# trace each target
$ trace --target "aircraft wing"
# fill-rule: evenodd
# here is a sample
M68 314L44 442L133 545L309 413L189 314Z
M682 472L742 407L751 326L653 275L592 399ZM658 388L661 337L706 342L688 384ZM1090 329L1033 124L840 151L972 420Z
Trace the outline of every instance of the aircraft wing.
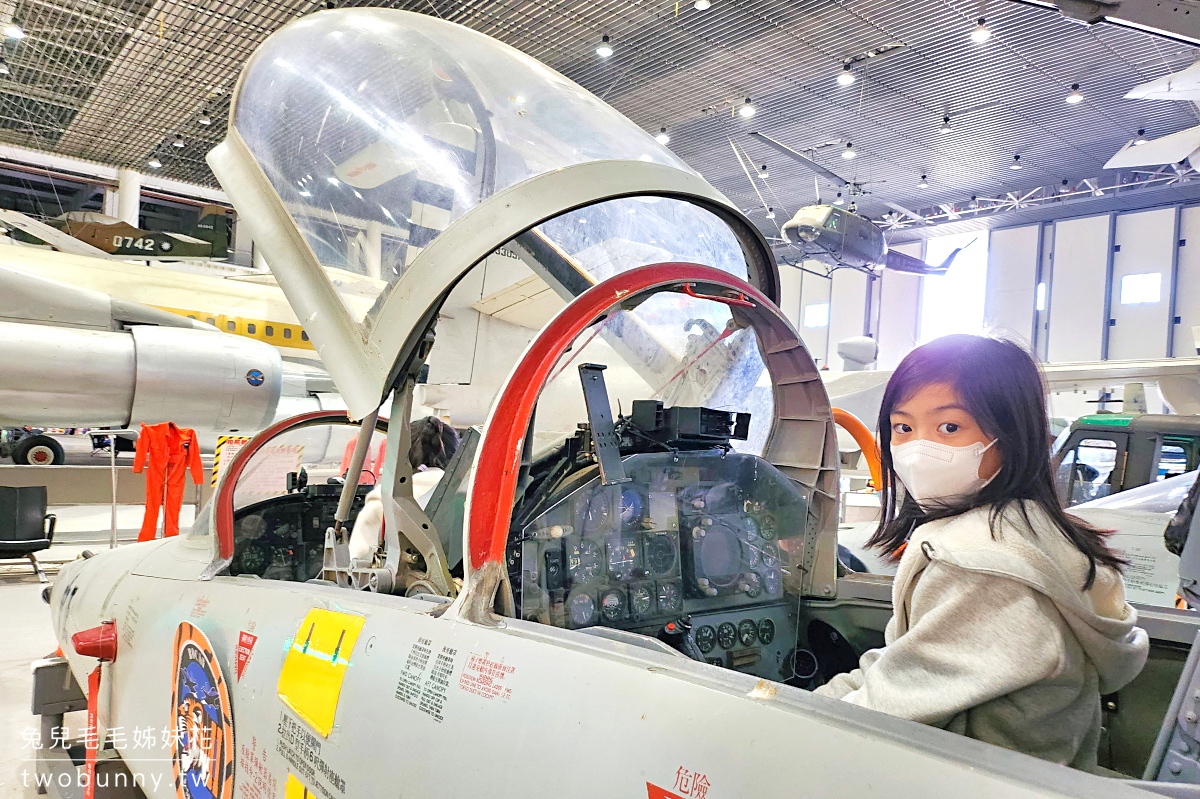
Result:
M78 255L97 257L108 259L110 255L104 251L53 227L17 211L0 208L0 222L12 228L16 228L49 244L62 252Z
M1136 146L1132 141L1127 144L1104 164L1104 169L1116 169L1179 163L1200 149L1200 126L1195 126Z
M1190 101L1200 101L1200 64L1194 64L1186 69L1135 86L1125 95L1126 99L1179 100Z

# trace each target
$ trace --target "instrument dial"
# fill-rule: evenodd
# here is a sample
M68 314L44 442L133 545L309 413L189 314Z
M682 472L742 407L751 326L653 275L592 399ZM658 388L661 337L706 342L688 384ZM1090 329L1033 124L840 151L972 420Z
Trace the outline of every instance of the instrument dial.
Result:
M696 644L702 654L707 654L713 650L716 644L716 632L713 627L707 625L703 625L695 629L694 637Z
M759 621L757 629L760 642L764 645L770 645L774 640L776 633L776 629L774 621L769 618L765 618Z
M604 620L608 622L615 622L624 618L625 612L626 601L624 592L618 589L614 589L605 592L601 598L601 614Z
M762 593L763 589L761 576L754 572L749 572L744 577L744 592L751 598L758 598Z
M644 617L651 615L654 595L651 588L645 585L638 585L630 588L630 606L635 618Z
M767 545L762 548L761 553L761 561L764 566L769 569L774 569L778 564L778 552L773 545Z
M743 519L743 530L747 533L749 538L759 537L761 533L760 526L754 517L747 514Z
M768 594L773 595L778 594L780 589L780 573L776 569L763 574L763 584L765 589Z
M630 529L639 525L644 515L644 504L640 492L632 488L625 488L621 490L620 505L620 517L623 529Z
M667 535L657 535L649 538L646 547L646 555L647 563L652 574L658 576L669 574L674 570L676 558L674 537Z
M602 488L594 491L588 498L583 509L583 526L584 532L605 532L609 529L613 514L612 501L607 490Z
M589 539L582 539L570 545L568 553L568 567L573 579L577 581L586 581L593 580L600 576L604 570L604 557L600 547L597 543Z
M737 630L733 624L728 622L724 622L719 625L717 629L717 643L724 649L733 649L737 642Z
M681 590L679 584L674 582L662 582L658 584L657 600L659 613L676 613L680 611L682 604Z
M637 539L627 539L613 538L608 541L608 569L613 578L622 582L629 580L632 576L639 559L639 545Z
M738 623L737 633L738 639L743 646L750 646L754 644L757 639L757 624L751 619L744 619Z
M777 536L777 522L773 515L768 513L761 516L759 526L759 535L765 540L774 540Z
M572 626L577 628L592 625L595 620L596 608L595 601L591 595L586 593L578 593L569 599L569 613Z

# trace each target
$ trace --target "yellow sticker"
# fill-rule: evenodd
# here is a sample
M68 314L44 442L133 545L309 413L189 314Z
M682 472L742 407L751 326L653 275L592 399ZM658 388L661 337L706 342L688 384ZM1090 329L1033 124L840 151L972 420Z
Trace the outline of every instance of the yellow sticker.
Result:
M289 773L285 785L285 790L284 799L307 799L312 795L306 787L293 774Z
M278 697L303 720L324 737L328 736L332 729L341 689L352 650L365 623L365 617L321 609L311 609L301 624L286 656L277 685Z

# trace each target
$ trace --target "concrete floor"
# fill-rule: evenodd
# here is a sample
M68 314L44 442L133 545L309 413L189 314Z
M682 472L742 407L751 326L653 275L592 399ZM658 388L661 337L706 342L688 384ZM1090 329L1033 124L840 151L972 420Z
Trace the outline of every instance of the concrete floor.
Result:
M31 690L31 662L53 652L57 646L51 627L49 607L41 599L42 585L31 575L7 575L0 579L0 715L0 799L31 798L37 796L35 788L24 788L22 774L27 771L32 775L32 751L23 735L30 730L37 731L37 722L30 712ZM66 726L86 724L86 714L71 714Z

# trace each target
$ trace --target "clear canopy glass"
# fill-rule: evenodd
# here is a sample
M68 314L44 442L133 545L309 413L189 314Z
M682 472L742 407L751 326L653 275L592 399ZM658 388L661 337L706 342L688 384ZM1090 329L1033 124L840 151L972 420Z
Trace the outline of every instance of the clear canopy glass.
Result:
M378 279L381 292L449 225L493 194L534 176L583 162L613 160L650 162L692 171L653 137L582 88L520 52L474 31L419 14L377 8L314 14L282 29L261 46L246 70L237 93L232 122L321 263ZM617 201L579 211L542 226L543 234L577 259L595 280L642 263L675 259L699 261L746 276L745 259L728 226L714 215L680 200L646 198Z

